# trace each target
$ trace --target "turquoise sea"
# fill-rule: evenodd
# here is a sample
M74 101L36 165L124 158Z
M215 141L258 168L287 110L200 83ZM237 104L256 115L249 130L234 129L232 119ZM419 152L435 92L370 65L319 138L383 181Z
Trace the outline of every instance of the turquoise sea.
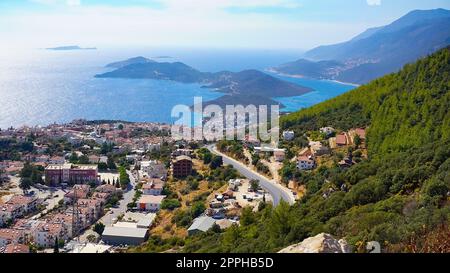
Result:
M264 69L299 58L301 52L294 50L249 50L193 49L159 48L133 49L101 49L95 50L67 51L50 51L41 49L25 50L16 50L0 53L0 128L25 125L45 125L56 122L66 122L77 118L94 119L113 119L135 121L173 122L175 119L171 117L172 106L179 104L192 105L194 96L201 96L205 101L214 99L222 95L203 88L197 84L184 84L167 81L119 79L98 79L93 76L106 71L105 64L137 56L143 56L160 61L181 61L199 70L215 72L223 70L238 71L246 69ZM291 111L310 106L350 90L355 87L332 82L281 77L295 83L314 88L316 91L302 96L290 98L276 98L287 107L282 111Z

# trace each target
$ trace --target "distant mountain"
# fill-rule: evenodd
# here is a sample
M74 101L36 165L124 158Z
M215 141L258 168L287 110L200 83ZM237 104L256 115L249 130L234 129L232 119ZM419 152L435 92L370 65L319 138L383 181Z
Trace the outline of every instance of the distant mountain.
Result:
M310 60L311 64L300 61L299 65L295 62L277 67L272 69L280 73L289 74L293 71L302 72L304 76L333 79L342 81L362 84L389 73L397 71L406 64L428 55L450 44L450 11L443 9L419 10L413 11L387 26L369 29L347 42L328 46L321 46L305 53L304 58ZM327 68L314 63L320 61L330 62L330 59L343 64L337 67L335 62Z
M83 48L79 46L62 46L58 47L46 48L46 50L64 51L77 50L94 50L98 49L94 47L84 48Z
M124 61L111 64L107 67L119 67L117 70L94 76L98 78L122 78L145 79L168 80L185 83L198 83L202 84L204 88L209 88L227 95L212 102L220 105L231 104L241 104L245 105L252 104L278 104L271 98L278 97L285 97L298 96L306 93L312 91L312 89L284 81L257 70L247 70L236 73L234 72L225 71L214 73L202 72L180 62L176 62L172 63L151 61L142 57L138 57Z
M120 68L124 67L128 65L135 64L139 64L155 62L153 60L145 58L145 57L140 56L138 57L130 58L130 59L123 61L111 63L106 66L106 67L113 68Z

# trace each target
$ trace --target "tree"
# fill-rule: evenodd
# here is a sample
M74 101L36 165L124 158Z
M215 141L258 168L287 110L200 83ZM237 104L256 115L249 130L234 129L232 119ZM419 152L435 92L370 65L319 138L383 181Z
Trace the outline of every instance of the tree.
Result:
M240 223L242 226L246 226L250 225L255 222L255 217L254 215L251 207L245 207L242 211L240 219Z
M100 151L102 155L105 155L112 151L113 145L111 144L106 143L108 142L103 142L101 149L101 151Z
M359 135L355 135L354 139L354 143L356 147L359 147L361 145L362 141Z
M26 191L30 189L33 184L33 183L30 177L23 177L20 180L20 182L19 186L22 190Z
M161 207L162 209L173 210L176 208L181 207L181 203L176 199L164 199L162 202Z
M113 170L115 170L117 168L115 163L113 157L109 156L108 155L107 164L108 169Z
M259 184L259 180L254 179L250 181L250 187L254 192L258 191L260 185Z
M252 163L251 161L252 165L256 165L259 161L260 159L259 155L255 154L252 154Z
M221 233L222 230L221 229L219 225L215 224L214 223L210 230L215 233Z
M83 155L79 157L78 162L80 164L88 164L90 163L89 158L87 155Z
M3 169L0 168L0 184L4 182L4 181L3 178L4 180L3 174L5 173Z
M105 225L103 223L99 222L95 224L93 228L93 232L94 231L100 235L102 235L103 232L105 228Z
M43 181L41 172L35 168L33 168L31 176L31 180L33 184L43 184Z
M195 179L191 177L188 177L187 182L188 185L190 190L192 191L197 190L199 186L199 182Z
M97 237L93 234L91 234L86 237L87 241L91 243L95 243L97 239Z
M208 150L208 152L203 154L203 160L204 164L210 164L212 159L212 155Z
M29 162L25 162L24 166L21 171L20 174L21 177L31 177L33 169L33 167Z
M74 164L78 163L79 158L78 157L77 153L73 152L70 156L69 158L69 162Z
M119 179L120 185L122 189L126 189L128 186L130 182L130 179L128 173L126 171L125 167L121 166L119 169Z
M193 218L195 218L199 216L204 212L206 208L204 204L204 203L199 201L194 203L191 209L191 211Z
M54 253L59 253L59 242L58 237L55 237L54 249Z
M217 169L219 167L223 165L223 158L220 156L214 156L212 159L211 164L210 162L210 167L213 169Z
M124 129L124 125L123 124L119 124L118 127L119 130L123 130Z

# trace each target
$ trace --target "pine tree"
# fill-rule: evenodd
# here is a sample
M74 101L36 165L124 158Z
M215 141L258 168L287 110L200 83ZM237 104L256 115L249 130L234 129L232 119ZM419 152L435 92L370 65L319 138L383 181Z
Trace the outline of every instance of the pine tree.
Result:
M58 237L56 237L55 240L54 249L54 253L59 253L59 244Z

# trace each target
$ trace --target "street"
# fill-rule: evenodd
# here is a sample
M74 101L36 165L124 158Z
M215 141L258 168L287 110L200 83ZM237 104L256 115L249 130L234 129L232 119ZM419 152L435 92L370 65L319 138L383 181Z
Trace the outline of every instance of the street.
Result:
M131 203L135 193L135 189L136 183L135 178L131 171L127 171L130 178L130 183L127 190L123 194L123 198L119 202L118 206L116 208L112 208L102 217L97 221L102 223L106 226L112 226L113 220L118 218L121 214L125 214L128 208L126 204ZM87 243L87 236L93 232L90 227L81 233L78 239L79 239L80 243Z
M261 187L268 191L271 196L272 196L274 205L276 206L280 203L281 199L287 202L292 206L295 202L295 198L292 192L288 189L277 183L276 181L270 180L256 172L252 170L248 167L242 163L237 161L226 155L220 152L216 149L215 145L206 146L211 152L215 154L223 157L223 162L226 164L232 165L235 169L248 179L255 179L260 181Z
M101 222L106 226L110 226L113 224L113 220L122 214L124 214L127 210L128 209L127 204L132 202L132 200L135 194L135 189L136 183L135 178L131 171L127 171L128 174L130 178L130 185L129 185L127 190L123 194L123 199L119 201L119 205L115 208L111 208L109 212L99 219L99 222Z

